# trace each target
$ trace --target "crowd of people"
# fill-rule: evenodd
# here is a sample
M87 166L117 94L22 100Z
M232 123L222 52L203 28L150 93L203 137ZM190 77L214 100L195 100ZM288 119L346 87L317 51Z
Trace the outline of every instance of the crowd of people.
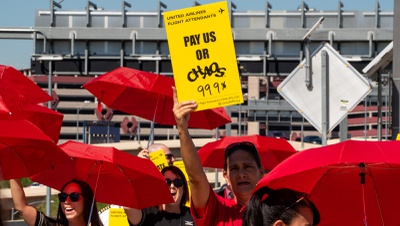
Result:
M153 225L158 226L169 225L173 226L188 225L208 226L212 225L221 226L227 225L232 226L308 226L317 225L320 221L320 216L316 207L306 195L290 189L273 189L266 187L254 190L257 184L264 174L263 166L257 149L252 142L235 142L225 148L223 175L225 179L227 189L220 193L214 191L209 183L189 132L188 125L190 118L190 113L196 110L197 104L193 101L178 102L175 88L173 87L174 104L173 109L179 135L181 156L185 166L188 180L180 169L173 165L175 160L174 156L168 147L162 144L153 144L139 152L138 156L142 158L150 158L150 152L163 149L168 165L161 170L174 201L173 203L167 203L143 209L124 207L129 225ZM20 179L10 179L10 186L15 209L19 211L26 223L33 226L62 225L77 226L81 225L102 226L95 203L93 191L85 181L73 180L65 184L58 195L59 203L57 217L54 219L28 205Z

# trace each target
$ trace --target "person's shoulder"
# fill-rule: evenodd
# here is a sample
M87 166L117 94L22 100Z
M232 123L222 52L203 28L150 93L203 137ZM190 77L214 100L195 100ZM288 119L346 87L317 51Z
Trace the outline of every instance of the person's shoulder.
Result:
M153 206L154 207L150 207L143 209L142 210L143 214L156 214L160 213L160 212L158 208Z
M185 213L189 212L190 214L190 207L184 206L181 207L181 212L184 213Z
M57 220L53 218L47 216L42 212L38 210L37 211L37 215L35 223L35 226L54 226L58 225L57 222Z

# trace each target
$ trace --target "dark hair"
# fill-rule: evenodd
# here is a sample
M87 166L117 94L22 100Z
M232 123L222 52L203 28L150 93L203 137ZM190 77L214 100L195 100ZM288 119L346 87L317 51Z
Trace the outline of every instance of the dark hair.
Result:
M225 150L224 159L224 170L227 170L227 161L230 156L235 152L238 150L241 150L246 152L250 154L256 163L259 169L260 167L261 169L261 162L259 154L257 149L253 143L251 142L243 141L245 142L239 142L233 143L227 146Z
M181 200L180 205L182 208L188 202L189 198L189 191L185 175L184 174L178 167L174 166L167 166L162 169L161 172L164 175L167 171L171 171L174 174L181 179L182 179L186 182L184 184L183 182L183 187L184 193Z
M281 189L273 190L268 187L262 187L254 193L248 202L245 208L243 222L243 226L271 226L278 220L282 220L288 226L298 214L301 207L306 207L311 209L313 213L313 225L317 225L320 221L320 216L316 207L304 194L287 188Z
M94 194L91 188L86 182L79 180L72 180L68 182L61 188L61 193L65 188L66 186L72 183L76 184L80 187L82 194L84 198L84 213L83 213L86 226L88 223L92 203L94 196ZM103 226L103 225L98 214L96 203L94 203L92 212L91 221L90 221L92 226ZM57 216L57 221L62 225L68 225L68 221L61 207L61 203L60 201Z

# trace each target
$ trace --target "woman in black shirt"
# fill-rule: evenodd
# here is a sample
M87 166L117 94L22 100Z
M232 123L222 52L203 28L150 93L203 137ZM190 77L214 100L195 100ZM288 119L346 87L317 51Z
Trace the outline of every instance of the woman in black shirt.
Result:
M54 219L44 215L44 214L33 207L27 204L25 194L20 179L11 179L10 184L11 192L15 208L21 213L24 220L28 226L66 226L71 225L80 226L87 226L89 221L91 226L103 226L103 225L99 217L96 205L93 205L91 220L89 220L92 202L94 197L92 189L86 182L78 180L73 180L65 184L58 195L59 200L59 204L57 216L57 219Z
M175 202L161 205L156 207L152 207L141 210L125 207L125 211L127 215L130 225L139 225L143 226L147 225L158 226L173 226L194 225L192 217L190 214L190 209L186 206L185 206L189 199L189 191L188 186L183 173L178 167L174 166L169 166L162 169L161 173L165 176L166 182L170 189L171 194ZM155 188L156 193L157 188Z

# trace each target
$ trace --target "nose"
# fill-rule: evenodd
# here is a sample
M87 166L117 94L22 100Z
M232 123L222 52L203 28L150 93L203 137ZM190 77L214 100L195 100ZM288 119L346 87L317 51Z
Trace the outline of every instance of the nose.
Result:
M241 179L242 178L247 176L245 169L241 168L239 168L238 171L238 175Z
M70 197L69 199L69 195L64 202L62 202L67 204L71 202Z
M168 165L171 166L172 166L174 161L175 161L175 158L173 157L169 158L171 159L167 159Z

